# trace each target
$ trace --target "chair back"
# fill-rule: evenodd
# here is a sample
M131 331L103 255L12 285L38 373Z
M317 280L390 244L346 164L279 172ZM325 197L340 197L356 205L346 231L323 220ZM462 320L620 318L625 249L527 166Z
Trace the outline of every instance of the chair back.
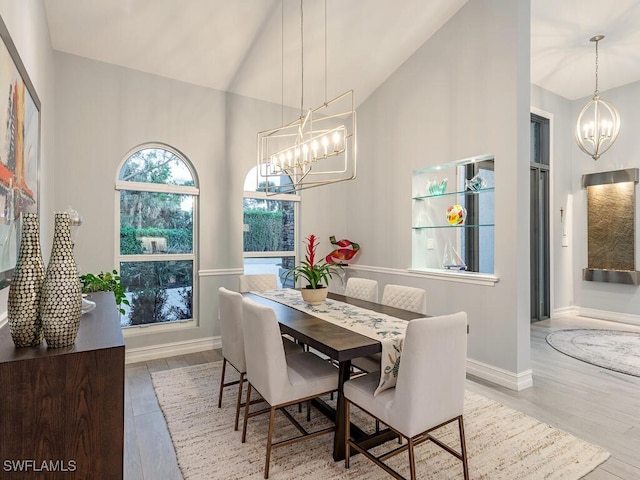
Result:
M346 296L372 302L378 302L378 282L374 280L356 277L352 277L347 280L347 282L344 295Z
M277 278L275 274L253 274L249 275L239 275L239 291L241 292L273 290L278 288L277 282Z
M286 359L279 325L274 310L269 307L259 304L247 298L243 298L243 322L245 350L247 365L247 376L250 382L258 391L268 403L273 405L273 399L284 390L290 387Z
M244 356L244 337L242 327L242 295L221 286L218 290L218 317L220 321L220 335L222 338L222 354L240 373L244 373L247 369L246 362Z
M220 326L221 330L223 356L241 373L246 372L246 367L242 320L242 295L236 292L220 287L218 301Z
M465 389L467 349L467 316L465 312L459 312L454 314L413 320L409 322L406 332L395 390L394 401L390 407L392 416L401 432L409 436L413 436L463 413Z
M424 289L400 285L387 284L384 288L381 303L390 306L426 315L427 311L426 292Z

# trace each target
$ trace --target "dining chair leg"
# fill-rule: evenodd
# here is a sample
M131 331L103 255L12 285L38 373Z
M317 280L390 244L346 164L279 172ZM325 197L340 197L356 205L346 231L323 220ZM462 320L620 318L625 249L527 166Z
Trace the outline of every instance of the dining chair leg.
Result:
M350 403L345 397L345 468L349 469L350 457L350 447L349 443L350 435Z
M244 379L244 373L241 373L240 375L238 392L237 397L236 411L235 420L234 431L238 430L239 421L239 417L241 405L242 394Z
M250 382L247 382L248 386L247 387L247 394L245 407L242 438L242 443L246 443L246 435L248 419L249 409L251 401L251 391L252 387Z
M266 456L265 467L264 479L268 479L269 474L270 454L271 456L272 442L273 430L276 408L272 406L270 410L270 415L268 431Z
M461 415L458 419L459 426L459 430L461 446L461 453L463 466L464 478L465 480L469 480L469 473L467 457L466 444L464 431L464 427L463 416Z
M219 408L221 408L224 383L226 367L227 360L223 356L223 361L221 377L219 389L218 409Z
M415 480L416 478L415 458L414 451L414 443L412 438L409 438L408 441L409 462L410 464L410 476L411 480Z

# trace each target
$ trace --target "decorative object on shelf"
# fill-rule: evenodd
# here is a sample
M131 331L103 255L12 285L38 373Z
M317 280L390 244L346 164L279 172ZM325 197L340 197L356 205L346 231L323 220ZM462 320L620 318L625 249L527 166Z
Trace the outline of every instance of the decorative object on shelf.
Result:
M466 270L467 268L466 264L460 257L456 251L453 247L450 241L447 241L444 252L442 265L444 269L453 270Z
M447 187L448 179L444 178L439 182L435 180L431 180L427 182L427 188L430 196L436 196L441 195L445 193Z
M70 218L70 226L72 246L75 246L77 238L79 232L79 228L82 224L83 220L79 213L69 206L67 210L63 212L68 214Z
M446 211L447 219L449 224L455 226L459 225L463 225L466 217L466 210L462 205L456 204L457 205L452 205L448 207Z
M70 231L70 216L66 213L55 213L54 238L50 258L42 288L41 313L44 336L48 346L52 348L67 347L74 343L78 330L82 304L81 287L76 265L73 255L73 249Z
M45 270L42 258L39 237L39 226L38 215L34 213L22 213L22 228L20 248L11 283L8 296L8 321L10 334L16 347L38 346L42 341L43 336L40 309L42 286L45 276Z
M465 179L465 187L470 190L475 191L481 190L487 186L486 180L478 173L470 179Z
M301 261L299 265L294 267L285 274L285 280L292 275L295 282L300 277L304 278L309 284L301 290L304 301L312 305L319 305L325 301L328 291L328 284L329 280L334 274L338 274L343 268L340 264L333 263L329 263L324 260L317 262L315 260L318 243L315 235L311 234L306 240L307 242L305 260ZM320 290L315 293L314 290Z
M264 190L267 195L273 195L286 191L300 191L309 188L356 179L356 131L357 127L354 92L350 90L328 101L326 75L327 68L326 9L326 0L324 6L325 40L325 102L314 109L304 110L304 41L303 0L300 4L301 68L301 83L300 116L288 124L258 133L258 149L257 156L258 178L263 177L266 182ZM284 62L284 39L282 49L282 57ZM284 33L284 21L282 27Z
M330 236L330 243L338 247L331 252L324 258L327 263L337 263L343 266L347 265L347 262L353 258L360 248L359 244L346 239L344 239L337 241L335 236Z
M585 106L580 113L576 125L575 138L580 149L585 153L591 156L594 160L598 160L613 144L617 139L620 129L621 123L619 113L615 106L600 97L598 87L598 42L605 38L604 35L597 35L589 39L591 42L595 42L595 89L593 97Z

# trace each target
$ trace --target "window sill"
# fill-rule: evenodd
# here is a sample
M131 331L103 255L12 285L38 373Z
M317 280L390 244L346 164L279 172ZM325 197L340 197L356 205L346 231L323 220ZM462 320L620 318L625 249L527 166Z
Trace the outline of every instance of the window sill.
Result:
M462 283L466 283L489 286L493 287L500 279L494 275L474 272L458 271L451 271L440 269L420 268L410 269L407 270L412 273L440 280Z

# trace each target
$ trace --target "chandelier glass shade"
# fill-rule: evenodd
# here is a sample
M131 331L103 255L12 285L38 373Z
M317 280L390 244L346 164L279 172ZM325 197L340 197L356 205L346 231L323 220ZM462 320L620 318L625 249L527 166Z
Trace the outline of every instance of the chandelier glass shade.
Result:
M604 38L603 34L591 37L590 41L595 42L596 46L595 90L592 98L585 106L579 114L576 126L575 135L576 141L580 149L595 160L597 160L611 147L618 137L621 125L619 113L615 106L600 97L598 89L598 42Z

